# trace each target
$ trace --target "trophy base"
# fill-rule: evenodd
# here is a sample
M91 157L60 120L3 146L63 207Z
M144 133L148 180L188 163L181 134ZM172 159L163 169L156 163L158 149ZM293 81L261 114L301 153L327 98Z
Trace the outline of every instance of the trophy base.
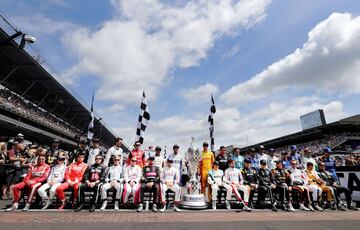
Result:
M205 201L205 198L203 194L186 194L183 196L183 200L180 203L180 207L186 209L196 209L201 210L199 209L204 209L208 208L208 206Z

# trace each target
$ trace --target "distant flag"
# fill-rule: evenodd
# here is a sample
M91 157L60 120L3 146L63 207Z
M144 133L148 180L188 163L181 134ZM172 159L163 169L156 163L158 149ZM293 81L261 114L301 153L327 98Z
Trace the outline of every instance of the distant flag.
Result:
M142 144L144 140L144 135L148 122L150 119L149 109L148 108L146 98L144 90L143 92L142 99L140 109L140 113L139 115L137 128L136 133L137 138L135 139L138 141Z
M89 144L93 137L94 133L94 115L93 111L94 97L94 90L92 95L91 110L91 120L88 126L87 137L87 143Z
M211 151L214 151L214 121L213 116L216 112L216 109L214 99L212 95L211 94L211 99L212 103L210 109L210 114L208 118L209 126L210 135L211 143Z

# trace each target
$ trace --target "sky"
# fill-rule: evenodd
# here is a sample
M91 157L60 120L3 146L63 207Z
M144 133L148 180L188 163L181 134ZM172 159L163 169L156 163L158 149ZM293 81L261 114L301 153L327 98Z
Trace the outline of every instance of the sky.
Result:
M92 89L96 91L94 108L97 117L101 117L107 126L130 145L134 142L142 90L146 93L151 117L145 135L144 146L166 146L169 150L173 144L178 144L185 151L194 136L199 146L204 141L210 141L208 118L211 101L210 94L214 96L217 111L214 117L215 147L233 145L244 146L275 138L301 130L299 116L323 108L327 123L360 113L360 2L356 0L304 0L300 1L278 0L199 0L195 1L165 0L86 0L0 0L0 11L16 28L37 38L37 42L25 48L30 52L40 53L44 67L62 84L90 109Z

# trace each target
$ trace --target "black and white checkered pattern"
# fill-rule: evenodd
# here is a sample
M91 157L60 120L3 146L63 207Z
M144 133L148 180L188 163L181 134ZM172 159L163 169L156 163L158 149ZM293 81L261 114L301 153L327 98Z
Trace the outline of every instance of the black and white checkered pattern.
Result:
M92 96L91 111L91 120L88 126L87 137L87 143L89 144L93 137L94 133L94 115L93 111L94 95L94 91Z
M214 131L214 121L213 116L216 112L216 109L213 97L211 94L211 98L212 104L210 108L210 114L208 118L209 126L210 135L211 143L211 151L214 151L214 135L213 137Z
M142 144L144 140L144 135L149 119L150 121L150 116L148 108L146 99L145 92L143 92L142 100L140 108L140 113L139 115L137 128L136 132L137 140L138 141Z

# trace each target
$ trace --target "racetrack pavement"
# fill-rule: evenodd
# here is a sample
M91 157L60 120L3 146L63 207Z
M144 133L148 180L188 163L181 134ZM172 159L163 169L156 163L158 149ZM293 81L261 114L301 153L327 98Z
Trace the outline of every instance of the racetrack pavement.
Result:
M0 229L34 229L38 230L47 229L55 230L60 229L77 229L81 230L98 229L104 230L109 229L145 229L150 230L173 229L226 229L230 230L241 229L251 230L272 229L300 230L311 229L322 230L339 229L344 230L351 229L358 230L360 225L360 211L333 211L327 210L323 212L305 212L298 210L294 213L281 211L277 212L273 212L269 210L255 210L252 212L244 212L221 210L214 211L210 210L195 211L185 210L178 212L172 210L168 210L164 213L156 213L149 211L138 213L134 210L109 211L103 211L97 210L93 213L89 213L87 209L77 213L71 210L63 211L51 210L47 211L33 210L26 212L20 210L13 212L0 212Z

